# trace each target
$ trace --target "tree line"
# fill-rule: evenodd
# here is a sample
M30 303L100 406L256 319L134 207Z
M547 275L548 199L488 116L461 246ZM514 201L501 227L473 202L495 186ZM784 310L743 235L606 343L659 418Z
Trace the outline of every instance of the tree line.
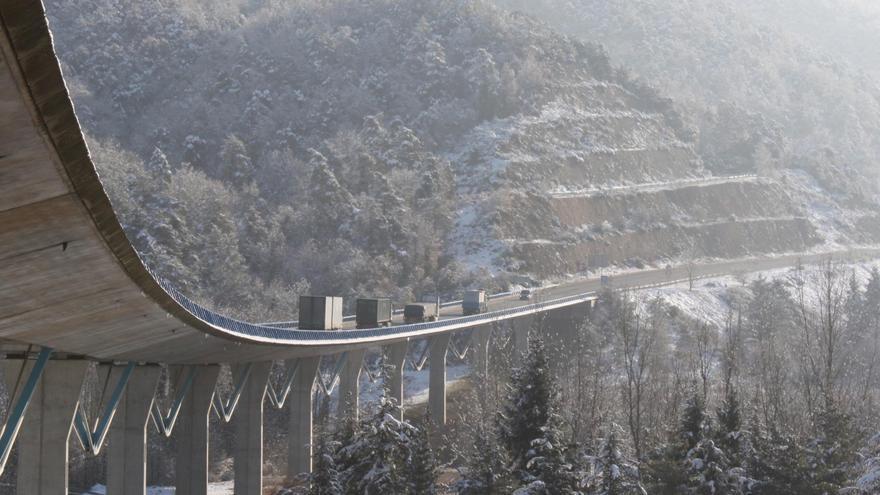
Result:
M463 495L500 494L743 494L806 495L878 493L880 476L880 439L876 406L880 394L877 353L880 348L880 272L873 270L866 285L842 266L830 262L815 268L796 267L780 279L760 279L719 293L732 309L722 329L694 320L663 301L638 299L634 294L603 292L600 304L584 322L569 330L538 325L532 329L528 353L518 359L500 332L491 374L474 378L461 410L435 452L431 450L424 428L394 419L394 404L383 398L374 416L323 437L311 493L434 493L437 465L457 474L448 489Z

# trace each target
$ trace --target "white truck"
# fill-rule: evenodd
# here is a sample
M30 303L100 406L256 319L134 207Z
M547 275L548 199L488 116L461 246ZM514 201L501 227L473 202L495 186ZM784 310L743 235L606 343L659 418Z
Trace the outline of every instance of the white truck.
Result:
M481 289L469 290L464 293L462 301L462 311L464 316L483 313L488 312L488 297L485 290Z
M298 328L312 330L334 330L342 328L343 318L342 313L343 297L319 296L299 296L299 317Z

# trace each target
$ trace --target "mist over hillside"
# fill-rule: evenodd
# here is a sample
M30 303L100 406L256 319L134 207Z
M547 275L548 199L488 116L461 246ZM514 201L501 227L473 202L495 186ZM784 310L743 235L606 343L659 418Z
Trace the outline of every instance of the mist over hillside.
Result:
M876 77L880 63L876 46L880 43L878 9L869 3L844 0L786 0L730 2L722 0L690 0L671 4L652 0L620 2L602 0L538 1L499 0L498 4L539 17L566 33L603 43L614 59L677 100L698 130L699 149L710 169L740 171L795 167L809 170L830 188L868 196L876 194L880 169L876 166L880 153L880 91ZM870 188L860 178L861 174L870 177Z

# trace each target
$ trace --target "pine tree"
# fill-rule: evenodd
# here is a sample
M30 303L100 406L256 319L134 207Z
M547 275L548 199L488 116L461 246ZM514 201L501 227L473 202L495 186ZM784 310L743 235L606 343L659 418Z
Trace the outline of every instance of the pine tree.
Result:
M335 443L328 430L327 426L329 413L327 400L322 400L317 416L316 437L318 441L316 447L313 470L309 478L310 485L308 495L342 495L343 491L335 458Z
M430 424L430 418L427 418L423 427L415 429L412 434L411 459L409 467L409 494L414 495L434 495L436 492L436 460L430 445L428 433L428 428Z
M790 436L780 433L777 429L773 428L768 432L759 431L753 438L754 453L748 463L750 475L757 480L752 490L753 495L808 495L816 493L810 478L810 469L806 461L805 451L797 440Z
M695 392L692 397L688 400L681 423L680 434L685 452L697 446L703 440L707 426L706 422L707 418L705 411L705 407L702 396Z
M591 493L593 495L645 495L646 492L639 482L638 469L626 461L622 452L620 442L613 425L604 443L597 459L601 472L601 477Z
M343 490L333 453L333 447L329 441L322 435L317 446L313 472L310 477L310 482L309 495L341 495Z
M505 495L511 492L510 474L508 467L508 458L505 451L500 446L492 430L487 426L485 421L478 417L473 432L473 447L465 457L465 464L461 479L456 486L457 494L462 495Z
M743 437L742 428L742 422L738 397L736 391L731 387L727 392L725 399L721 406L717 412L718 424L718 430L716 433L716 440L718 445L727 455L733 466L739 466L741 463L741 453Z
M345 443L335 452L345 493L351 495L367 495L404 494L408 489L409 468L412 457L412 439L415 429L410 423L398 419L398 406L387 389L388 379L388 368L383 368L382 375L385 393L380 397L376 411L359 422L356 428L347 427L342 436Z
M869 441L869 445L865 453L865 459L862 464L862 469L860 475L856 481L856 487L860 490L860 494L868 495L880 493L880 432Z
M818 420L819 431L817 435L809 444L807 448L807 458L811 468L811 475L819 493L835 493L846 486L849 479L849 471L855 459L856 436L851 425L851 419L848 415L837 408L833 401L829 401Z
M525 467L528 475L527 481L540 480L544 485L547 494L560 495L572 495L579 494L578 487L578 479L574 465L568 457L561 432L558 426L558 418L555 414L551 414L551 418L546 426L542 428L542 436L532 441L532 447L528 453Z
M520 470L524 468L527 456L532 447L532 441L544 436L544 429L551 417L551 408L556 401L556 383L550 371L543 340L538 336L529 340L529 350L522 367L513 369L510 387L501 413L497 418L500 441L507 451L515 468Z
M743 495L743 490L739 487L740 483L736 472L730 472L729 462L723 451L717 447L711 439L704 439L688 452L686 460L686 469L688 474L687 493L695 495Z

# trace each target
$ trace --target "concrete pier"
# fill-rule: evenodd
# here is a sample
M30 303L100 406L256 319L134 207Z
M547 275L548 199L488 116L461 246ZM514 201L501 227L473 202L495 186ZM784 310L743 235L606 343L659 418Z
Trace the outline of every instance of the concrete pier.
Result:
M57 360L48 363L31 399L16 444L18 455L16 495L66 495L68 491L68 460L69 438L88 362L81 360ZM22 360L4 361L7 390L20 390L33 366L33 361L28 361L22 374L22 383L16 388L16 381L20 376Z
M453 335L450 332L439 334L431 338L429 354L430 363L429 374L428 409L431 419L436 425L442 426L446 424L447 417L446 412L446 361L449 343Z
M349 418L357 420L359 412L359 381L366 349L349 350L346 355L346 361L341 372L339 388L339 403L338 416L341 418Z
M474 371L481 380L489 375L489 344L495 323L480 326L474 329L471 339L471 344L474 349Z
M513 346L515 355L522 356L528 352L528 340L529 336L536 324L540 320L538 315L527 315L515 318L510 321L513 334L514 345Z
M404 391L403 376L404 366L409 344L407 340L400 342L396 342L386 346L385 353L386 364L393 366L393 370L390 372L388 388L391 395L398 405L400 420L403 416L403 409Z
M215 365L199 367L189 392L185 398L174 430L177 444L176 473L176 495L207 495L209 460L209 417L214 390L220 368Z
M288 400L290 409L288 439L288 463L287 472L288 478L292 479L303 473L311 473L312 467L313 419L313 402L315 381L320 364L320 356L288 361L288 367L297 366L297 370Z
M160 366L137 366L133 371L116 412L108 436L107 475L107 491L109 495L146 495L147 444L147 432L149 416L161 370ZM111 374L111 387L123 369L117 366Z
M263 459L263 422L264 402L272 362L252 363L250 374L242 392L239 403L233 417L236 431L234 455L234 494L239 495L262 495L263 491L262 479Z

